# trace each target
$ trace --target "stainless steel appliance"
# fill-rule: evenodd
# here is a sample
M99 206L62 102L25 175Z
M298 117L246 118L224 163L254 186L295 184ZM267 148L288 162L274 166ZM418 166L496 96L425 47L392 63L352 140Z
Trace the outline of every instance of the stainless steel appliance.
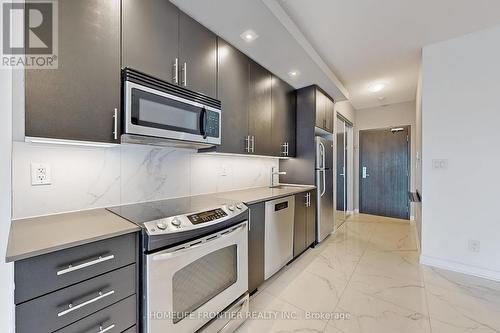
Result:
M334 177L333 170L333 141L327 139L317 135L315 139L316 151L316 170L315 181L317 189L316 229L316 242L318 243L322 241L330 234L334 231L334 192L333 181Z
M292 196L265 202L265 212L264 267L264 277L266 280L272 276L293 259L294 214L295 197Z
M200 330L206 331L231 332L242 324L248 311L248 208L241 203L232 202L209 195L202 195L154 202L128 205L108 209L142 227L141 247L143 251L142 257L141 294L142 332L153 333L173 332L190 333Z
M159 144L198 148L214 146L221 143L221 102L212 98L154 78L131 69L126 68L123 72L124 105L122 142Z

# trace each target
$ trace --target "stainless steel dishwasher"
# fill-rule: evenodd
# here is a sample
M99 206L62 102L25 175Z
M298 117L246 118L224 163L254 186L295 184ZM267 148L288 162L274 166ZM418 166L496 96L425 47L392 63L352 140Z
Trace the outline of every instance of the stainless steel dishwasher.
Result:
M282 198L266 202L265 207L265 246L264 279L268 279L288 263L293 257L293 243L294 221L294 215L295 199L293 195L288 197Z

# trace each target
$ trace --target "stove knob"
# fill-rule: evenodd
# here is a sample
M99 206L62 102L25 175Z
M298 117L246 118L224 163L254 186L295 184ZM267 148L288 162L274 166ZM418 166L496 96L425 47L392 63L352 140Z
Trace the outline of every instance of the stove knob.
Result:
M178 218L174 218L171 222L172 225L176 227L180 227L181 223L181 222Z
M243 204L240 203L236 205L237 209L241 210L242 208L243 210Z
M228 208L230 211L234 211L235 210L235 206L233 205L229 205Z
M160 222L155 225L159 228L157 229L164 230L167 228L167 225L161 222Z

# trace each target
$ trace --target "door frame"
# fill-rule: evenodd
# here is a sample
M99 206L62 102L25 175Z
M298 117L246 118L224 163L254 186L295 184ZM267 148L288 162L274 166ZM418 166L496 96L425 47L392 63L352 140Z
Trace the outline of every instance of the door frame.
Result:
M380 131L389 130L395 128L402 127L408 130L407 141L407 161L406 165L407 171L407 192L410 193L412 184L411 183L412 176L411 165L411 153L412 155L411 146L412 142L411 140L412 134L411 130L412 126L410 125L394 125L396 126L391 126L379 128L369 128L358 131L358 173L357 177L358 181L357 187L358 195L358 213L363 214L361 207L362 197L362 193L361 189L362 183L362 157L361 136L361 132L368 131ZM411 221L411 205L412 204L408 203L407 215L406 219Z

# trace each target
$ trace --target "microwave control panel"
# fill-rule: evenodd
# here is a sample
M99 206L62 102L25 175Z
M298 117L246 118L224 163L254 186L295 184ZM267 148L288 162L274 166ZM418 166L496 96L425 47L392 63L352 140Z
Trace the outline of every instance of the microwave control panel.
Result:
M206 123L206 132L207 136L211 137L218 138L220 134L220 114L209 110L207 113L206 118L207 116Z

